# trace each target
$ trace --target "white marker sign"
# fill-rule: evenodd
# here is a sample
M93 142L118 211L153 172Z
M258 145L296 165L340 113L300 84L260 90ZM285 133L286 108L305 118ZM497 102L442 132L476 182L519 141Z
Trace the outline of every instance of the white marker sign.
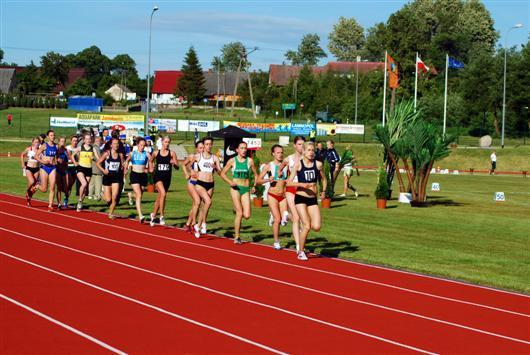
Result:
M499 201L501 202L505 201L505 196L504 192L495 192L494 199L494 201Z
M431 190L434 191L440 191L440 184L436 182L434 182L433 181Z

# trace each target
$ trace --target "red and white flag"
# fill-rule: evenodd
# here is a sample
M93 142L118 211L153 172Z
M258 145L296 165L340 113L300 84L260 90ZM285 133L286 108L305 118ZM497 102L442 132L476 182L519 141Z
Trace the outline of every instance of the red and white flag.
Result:
M425 63L418 57L417 58L416 67L417 65L417 70L421 70L423 73L424 74L431 70L430 69L427 65L426 67Z

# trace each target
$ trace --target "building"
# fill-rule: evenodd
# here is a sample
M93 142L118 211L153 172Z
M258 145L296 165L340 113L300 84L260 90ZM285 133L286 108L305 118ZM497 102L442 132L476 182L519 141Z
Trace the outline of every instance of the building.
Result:
M68 76L64 84L59 84L55 87L54 92L54 93L58 94L62 92L64 93L71 86L78 80L84 78L86 78L86 72L84 68L70 68L68 74Z
M115 101L120 101L124 100L129 101L136 101L136 93L133 92L125 86L120 84L116 84L104 92L107 94L111 96L114 100Z
M0 68L0 93L5 94L9 93L14 91L17 85L16 78L16 69L14 68Z
M204 94L209 101L217 101L217 99L221 102L230 102L233 100L233 96L237 74L236 72L219 73L209 70L211 71L204 72L206 93ZM249 73L247 72L239 72L239 87L247 82ZM235 100L237 101L241 98L236 95Z
M178 70L159 70L155 72L151 94L151 102L158 105L173 105L181 103L180 97L174 96L177 88L178 80L182 77L183 73Z
M384 66L384 62L330 62L323 66L312 67L313 74L317 75L317 74L330 72L350 77L354 76L358 66L359 74L364 74L376 70L382 70ZM282 65L271 64L269 67L269 85L286 86L291 79L298 77L299 74L303 67L302 66Z

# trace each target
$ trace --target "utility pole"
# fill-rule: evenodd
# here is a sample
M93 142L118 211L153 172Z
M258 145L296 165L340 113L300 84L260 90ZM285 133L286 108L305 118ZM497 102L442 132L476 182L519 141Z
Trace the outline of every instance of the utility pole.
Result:
M234 90L234 95L233 95L231 108L230 117L233 117L233 113L235 105L235 100L237 93L238 83L239 85L239 79L241 68L243 61L245 62L247 67L248 61L248 55L252 53L257 50L258 50L258 47L254 47L254 49L247 53L239 53L240 55L240 59L237 72L236 75L236 80ZM250 72L249 71L248 80L250 93L252 106L253 117L256 118L255 108L252 89L250 76Z

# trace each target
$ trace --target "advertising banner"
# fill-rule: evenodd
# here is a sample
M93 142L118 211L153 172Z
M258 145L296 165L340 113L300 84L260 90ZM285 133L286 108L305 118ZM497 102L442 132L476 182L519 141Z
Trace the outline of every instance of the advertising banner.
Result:
M56 117L52 116L51 118L50 116L50 127L72 128L77 128L78 120L77 118L73 117Z
M117 121L121 122L130 121L144 121L144 115L124 115L102 114L94 114L82 113L78 113L77 116L78 119L88 120L111 121Z
M149 122L149 126L155 128L157 132L158 131L160 132L175 133L176 131L177 123L176 119L150 119Z
M259 123L247 122L227 121L223 121L223 127L226 127L230 125L236 126L249 132L254 133L289 133L292 125L288 122L284 123Z
M318 136L335 135L336 133L336 124L330 123L317 123L317 134Z
M346 124L336 124L336 128L335 132L338 134L352 134L363 135L364 133L364 125Z
M195 132L196 129L199 132L207 132L214 131L219 129L220 125L218 121L212 121L190 120L178 120L178 131L185 132Z
M291 126L290 134L293 135L298 135L307 136L309 135L311 131L315 129L315 124L313 123L292 123Z

